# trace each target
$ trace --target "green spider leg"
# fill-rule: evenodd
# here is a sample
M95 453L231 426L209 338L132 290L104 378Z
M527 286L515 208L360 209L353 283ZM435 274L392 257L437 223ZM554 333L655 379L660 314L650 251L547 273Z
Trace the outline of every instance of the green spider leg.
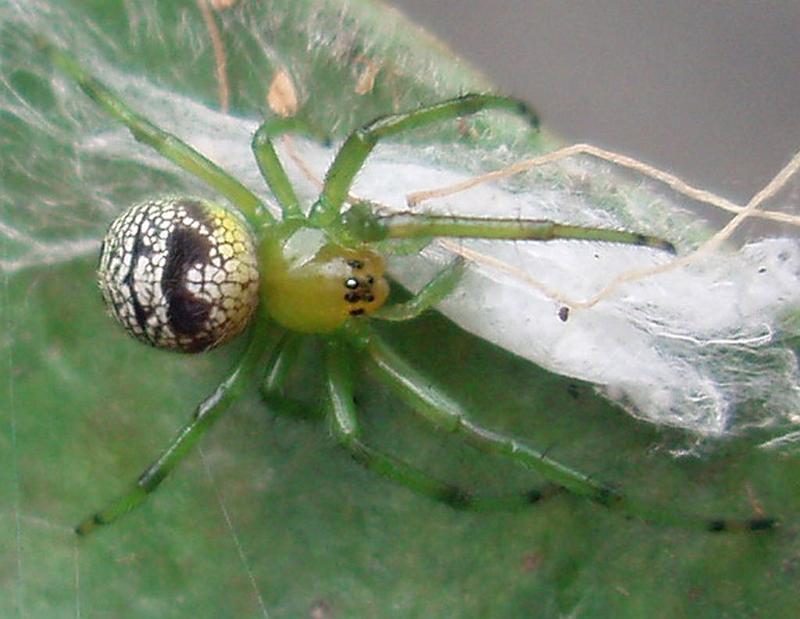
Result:
M374 333L365 329L357 341L360 346L364 346L372 365L383 382L387 384L423 418L440 430L458 435L468 444L483 452L499 454L534 472L571 493L588 499L611 509L619 510L652 523L702 529L710 532L731 531L752 531L769 530L776 525L775 519L768 517L745 519L711 519L672 509L668 510L632 499L618 491L562 464L517 440L481 426L470 419L468 413L460 404L434 385L405 361Z
M297 363L302 344L309 339L288 330L272 350L271 354L267 362L263 379L259 386L260 395L265 403L273 413L289 415L296 418L319 418L319 412L310 408L303 402L287 395L284 388L288 373Z
M336 337L327 343L326 358L329 414L333 435L342 447L350 453L354 460L369 470L411 490L416 493L445 503L457 509L479 510L490 509L510 509L529 506L559 493L564 489L558 485L547 482L540 487L523 492L497 496L481 496L449 483L440 480L403 460L371 447L363 441L353 396L352 379L353 356L349 346Z
M81 521L75 529L79 535L87 535L99 526L110 524L145 501L167 476L186 456L204 434L234 402L238 400L251 382L265 350L281 332L265 318L260 315L250 329L245 351L240 359L211 394L198 405L193 415L156 459L147 467L126 492L102 509Z
M562 492L563 488L554 484L545 483L540 487L528 491L496 496L481 496L438 479L423 470L400 459L369 446L363 441L352 392L352 369L355 364L352 347L340 338L334 337L326 341L326 387L328 399L327 413L332 433L338 444L348 452L355 461L371 471L420 495L443 502L456 509L466 509L475 511L519 508L528 506ZM305 405L286 396L284 392L284 382L288 370L294 362L299 338L290 334L276 346L268 364L262 390L265 403L275 412L286 413L299 417L313 417Z
M455 508L476 511L494 509L510 509L526 507L562 492L564 487L551 483L544 483L539 487L525 491L496 496L478 495L454 485L440 480L403 460L371 447L363 441L352 391L352 369L355 365L352 346L340 337L333 336L326 341L326 386L328 394L328 415L332 432L338 443L360 464L369 470L419 494L445 503ZM284 386L287 375L297 358L301 338L288 332L273 350L267 365L261 389L263 399L273 411L304 417L312 416L303 404L286 396ZM409 301L392 307L398 311L382 318L389 320L405 320L415 317L431 307L453 290L464 268L463 259L456 259L433 278L430 283Z
M468 238L492 240L533 241L572 240L597 241L650 247L675 254L675 246L669 241L653 236L625 231L563 224L547 220L465 217L419 213L400 213L385 215L375 215L367 204L357 203L341 216L345 240L354 239L360 242L377 242L391 240L406 242L417 240L430 240L436 237Z
M321 226L328 225L336 219L346 199L355 177L379 140L434 123L476 113L483 110L496 109L505 110L522 115L534 128L538 128L538 116L526 103L509 97L487 94L468 94L406 113L388 115L377 119L352 132L339 150L326 175L323 190L318 200L312 208L310 215L313 222Z
M377 237L375 240L390 238L398 239L444 237L469 238L496 240L527 240L544 241L568 239L617 243L651 247L675 254L675 246L668 241L654 236L618 230L596 228L563 224L546 220L520 220L447 216L423 214L395 214L375 217L376 222L368 234Z
M290 118L275 118L264 122L255 133L252 143L252 148L261 173L281 207L284 219L297 218L304 218L298 198L274 147L273 139L287 133L297 133L317 138L323 144L328 145L329 141L327 137L314 129L307 123L301 119L294 117Z
M160 154L186 171L202 179L232 202L256 229L275 221L255 194L224 170L188 145L135 112L107 87L89 74L71 57L41 38L40 45L50 57L52 62L74 80L85 93L111 116L127 127L138 141L149 145ZM353 132L338 152L328 171L321 196L311 210L311 218L317 225L330 224L338 214L356 175L379 140L433 123L489 109L503 109L524 115L535 128L539 125L536 115L525 103L509 97L481 94L470 94L407 113L384 116ZM443 217L428 215L393 215L378 218L380 237L362 233L360 239L365 242L387 238L411 238L445 236L529 240L548 240L556 238L610 241L653 246L672 250L671 244L656 238L625 232L597 230L542 221ZM271 142L272 137L290 131L316 134L300 119L276 119L262 124L253 140L253 150L262 174L281 205L285 217L301 217L298 199Z
M372 315L375 318L388 321L404 321L412 319L435 306L449 295L453 291L463 275L466 264L462 257L458 257L433 277L420 291L407 301L384 306Z
M274 219L256 195L235 178L210 160L172 134L161 129L144 117L135 112L120 98L101 82L90 75L74 58L58 49L45 39L39 36L38 45L48 54L52 63L73 80L89 98L108 114L128 128L136 140L152 147L155 151L187 172L201 179L235 205L255 229L266 223L274 223Z

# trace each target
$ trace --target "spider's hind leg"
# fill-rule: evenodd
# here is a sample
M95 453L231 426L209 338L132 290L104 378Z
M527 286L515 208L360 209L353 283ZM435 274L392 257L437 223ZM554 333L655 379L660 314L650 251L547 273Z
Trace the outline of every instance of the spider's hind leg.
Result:
M180 462L186 457L200 438L213 424L243 393L249 384L255 369L269 341L268 334L269 322L259 316L250 330L247 347L241 358L210 396L204 399L197 407L191 418L180 430L170 443L123 494L104 508L81 521L75 529L77 534L86 535L98 527L110 524L145 501L148 497Z
M352 389L351 369L353 365L352 353L347 345L336 340L328 343L326 358L327 370L327 386L332 432L339 443L350 453L354 460L366 468L419 494L447 504L454 508L470 510L501 509L511 509L529 506L561 492L562 488L555 484L545 484L540 487L523 492L494 496L482 496L452 484L440 480L420 469L402 460L373 448L362 441Z
M252 225L257 227L264 223L273 223L273 218L263 207L257 196L235 178L216 164L174 135L162 129L142 115L134 111L123 99L104 84L89 74L73 56L57 48L42 36L36 38L38 45L49 57L51 62L76 83L78 87L108 115L127 127L136 140L151 147L161 155L187 172L201 179L235 205Z

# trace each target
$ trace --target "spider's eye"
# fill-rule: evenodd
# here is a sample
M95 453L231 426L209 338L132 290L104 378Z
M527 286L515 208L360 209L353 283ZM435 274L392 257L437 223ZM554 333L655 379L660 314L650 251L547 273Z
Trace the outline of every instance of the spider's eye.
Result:
M182 198L168 198L145 202L128 209L112 223L103 241L98 270L99 283L105 302L113 315L131 335L156 347L189 352L201 352L228 341L245 327L258 302L258 280L257 261L251 234L245 222L222 206L205 200Z

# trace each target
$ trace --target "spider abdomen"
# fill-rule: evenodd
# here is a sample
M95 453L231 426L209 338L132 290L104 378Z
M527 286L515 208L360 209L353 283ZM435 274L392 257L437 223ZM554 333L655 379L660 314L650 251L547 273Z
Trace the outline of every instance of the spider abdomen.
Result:
M127 210L112 223L103 241L98 271L98 280L105 301L112 314L131 335L156 347L187 352L198 352L210 349L229 340L244 328L258 302L258 272L254 245L247 225L237 216L218 204L204 200L184 198L166 198L142 203Z
M259 249L262 276L261 297L270 316L280 324L292 330L307 333L328 333L338 328L350 317L370 314L380 308L388 297L389 285L384 276L385 262L380 254L366 249L354 250L323 242L307 241L295 242L299 236L314 236L315 232L306 230L287 240L271 236L264 238Z

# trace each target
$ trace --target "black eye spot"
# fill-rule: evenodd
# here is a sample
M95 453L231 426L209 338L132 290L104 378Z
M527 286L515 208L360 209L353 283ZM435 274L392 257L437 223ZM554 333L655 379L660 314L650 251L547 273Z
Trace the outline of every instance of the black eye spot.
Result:
M363 262L359 260L354 259L352 260L348 260L347 263L348 266L355 270L359 270L363 268Z
M349 292L344 295L344 300L348 302L349 303L354 303L358 302L361 298L361 297L358 293L354 292Z
M370 303L374 301L375 299L374 295L370 294L366 294L363 298L365 302Z
M351 289L355 289L359 287L359 281L355 278L352 277L345 280L345 287Z

